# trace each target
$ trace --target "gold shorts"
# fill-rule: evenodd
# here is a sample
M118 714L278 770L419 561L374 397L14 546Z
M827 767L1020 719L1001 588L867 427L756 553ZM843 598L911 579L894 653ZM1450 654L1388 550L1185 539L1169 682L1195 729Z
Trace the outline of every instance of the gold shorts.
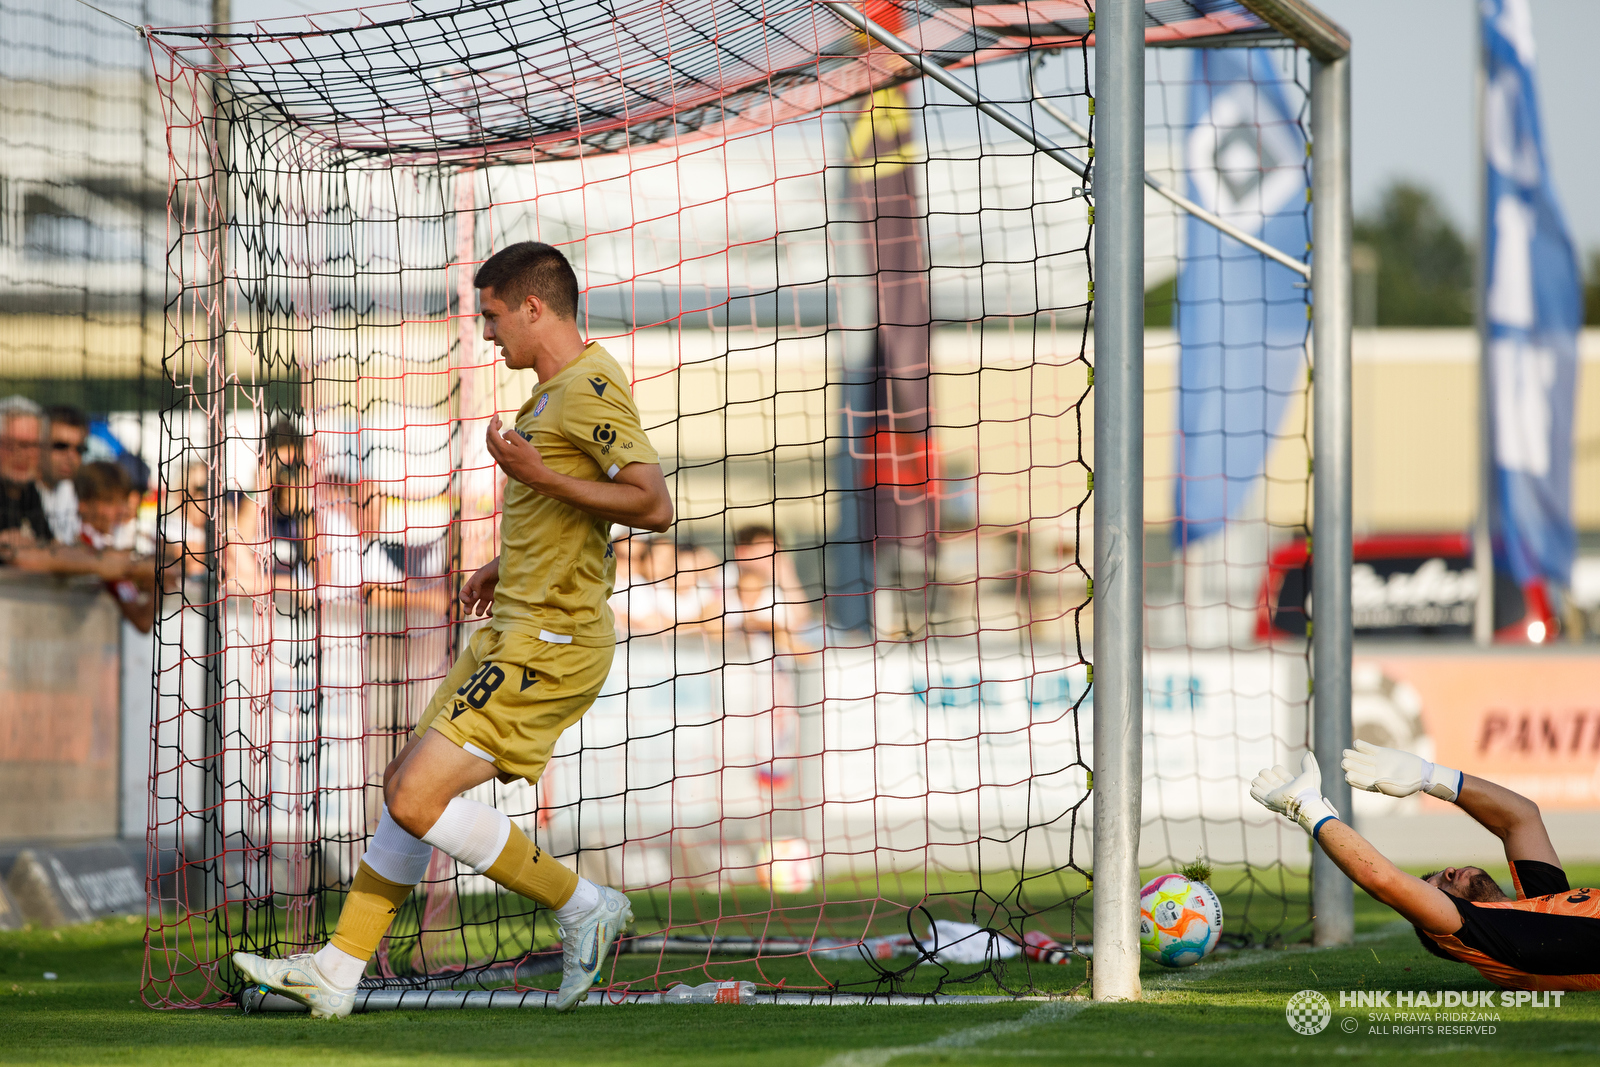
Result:
M431 728L467 751L494 764L503 783L522 778L535 784L543 773L559 735L582 717L598 696L610 672L615 645L593 646L550 642L537 637L483 627L476 632L431 699L414 733L419 739Z

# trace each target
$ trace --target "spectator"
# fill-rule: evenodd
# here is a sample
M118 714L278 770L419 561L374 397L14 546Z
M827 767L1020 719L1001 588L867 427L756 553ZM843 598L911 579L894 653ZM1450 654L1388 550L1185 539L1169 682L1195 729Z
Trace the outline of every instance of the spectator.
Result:
M658 634L672 627L672 604L660 596L652 561L657 544L645 533L630 533L612 542L617 561L612 596L609 601L619 633L635 636Z
M49 540L51 536L50 526L37 485L40 469L42 410L26 397L12 396L0 401L0 546L12 548Z
M304 464L304 437L288 418L279 418L269 429L266 436L266 446L264 460L269 468Z
M115 462L97 462L83 466L74 480L79 509L81 542L108 560L115 560L122 565L120 575L109 565L103 572L107 589L116 600L125 618L144 634L151 631L155 617L154 572L152 561L146 556L133 556L115 543L133 521L130 506L131 490L125 470Z
M813 625L804 590L799 581L790 556L782 552L775 529L764 525L748 525L736 531L733 564L726 569L726 624L729 630L742 632L749 638L769 638L774 652L797 653L811 651L809 644L801 635Z
M195 460L185 465L181 482L179 506L166 515L162 527L162 538L172 559L181 560L183 580L204 581L208 571L206 498L208 494L208 469L205 463Z
M151 484L151 469L138 454L125 451L116 457L115 462L125 473L129 490L129 519L118 532L119 547L135 547L140 554L151 554L154 545L153 530L144 528L139 522L139 514Z
M676 569L673 600L677 625L708 630L720 630L722 614L722 583L718 581L721 562L710 550L690 543L678 545L675 560Z
M152 629L156 609L154 560L116 547L114 543L118 530L129 522L129 488L125 473L116 463L100 462L82 466L75 479L75 493L78 501L80 524L79 543L71 546L54 544L27 546L17 549L16 564L21 569L38 573L71 574L90 574L100 577L126 619L145 634Z
M168 566L181 561L181 579L187 587L186 601L199 604L209 596L205 590L214 561L207 532L214 512L218 521L217 538L222 544L219 579L225 596L254 596L267 590L267 579L257 555L257 518L259 509L240 493L225 494L218 500L210 495L210 469L203 460L192 460L184 466L178 507L163 504L162 538L166 546ZM168 582L175 581L180 575L172 574Z
M276 592L308 592L315 581L311 564L315 555L316 524L311 502L312 492L311 472L303 462L279 463L280 452L275 449L268 455L272 463L268 507L272 560L273 586Z
M55 405L45 410L49 448L41 458L39 489L43 505L54 539L64 545L78 542L80 524L74 480L81 466L88 433L88 419L81 409L68 405Z
M643 557L643 573L634 579L627 612L633 635L659 633L671 628L696 629L715 629L721 612L720 595L713 580L717 565L714 555L691 544L677 545L671 537L652 538Z

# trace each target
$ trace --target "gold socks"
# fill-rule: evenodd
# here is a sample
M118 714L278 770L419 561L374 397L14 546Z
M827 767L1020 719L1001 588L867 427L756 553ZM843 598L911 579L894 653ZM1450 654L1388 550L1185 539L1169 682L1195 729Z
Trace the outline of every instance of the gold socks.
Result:
M579 880L577 874L543 852L513 822L504 849L485 873L488 878L512 891L553 909L561 907L571 898Z
M353 881L330 943L350 956L366 961L374 955L380 942L390 927L400 906L415 887L396 883L377 875L366 863L362 862Z

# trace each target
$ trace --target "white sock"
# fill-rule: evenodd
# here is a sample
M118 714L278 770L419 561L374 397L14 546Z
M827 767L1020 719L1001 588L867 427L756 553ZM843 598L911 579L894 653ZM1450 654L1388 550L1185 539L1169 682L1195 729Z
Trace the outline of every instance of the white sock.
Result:
M386 804L382 808L380 820L362 860L377 874L383 878L401 885L416 885L423 878L432 855L433 846L414 837L393 821Z
M329 943L322 948L313 957L318 969L329 982L341 990L351 990L358 986L364 974L368 961L353 956Z
M566 904L557 909L555 913L558 920L564 927L569 926L599 904L601 899L600 890L596 884L580 876L571 897Z
M459 797L451 800L444 812L421 840L442 851L481 874L491 867L504 849L512 827L508 817L491 806Z

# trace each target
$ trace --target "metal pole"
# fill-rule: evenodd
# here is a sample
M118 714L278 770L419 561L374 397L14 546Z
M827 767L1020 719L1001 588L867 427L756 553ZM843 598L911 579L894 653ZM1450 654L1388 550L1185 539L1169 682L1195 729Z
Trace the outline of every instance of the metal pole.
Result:
M207 326L213 348L207 365L206 398L209 413L207 455L209 465L207 539L208 564L205 621L204 721L206 734L203 787L204 867L208 878L205 906L214 910L212 931L226 935L227 899L225 799L226 730L224 720L226 642L223 634L227 621L225 577L220 557L230 532L226 527L226 460L228 244L231 207L229 161L231 130L230 99L226 73L218 73L210 79L212 134L216 141L216 168L212 179L214 195L206 222L212 233L212 305ZM231 21L230 0L211 0L212 29L220 31ZM219 67L228 59L225 50L213 46L212 59Z
M1180 194L1147 171L1144 178L1146 186L1171 202L1180 209L1231 238L1308 279L1310 275L1310 267L1277 248L1233 225ZM1066 113L1057 108L1039 92L1036 75L1043 58L1042 53L1029 65L1029 87L1033 102L1049 115L1087 143L1091 144L1090 130Z
M1351 790L1339 769L1343 750L1351 744L1352 388L1351 380L1352 270L1349 56L1330 61L1312 60L1311 116L1313 183L1313 328L1314 480L1312 640L1314 750L1323 772L1323 791L1343 818L1350 818ZM1353 939L1353 885L1320 849L1312 848L1313 942L1318 945L1349 944Z
M1142 0L1102 0L1095 17L1096 162L1093 186L1097 221L1094 237L1094 462L1098 474L1094 494L1094 826L1093 997L1098 1000L1131 1000L1140 998L1139 878L1142 772L1143 535L1144 95L1144 5Z
M1479 223L1474 268L1474 308L1479 350L1478 459L1479 505L1474 525L1473 560L1478 587L1474 618L1474 639L1479 646L1490 646L1494 639L1494 568L1491 515L1496 488L1491 411L1491 378L1488 359L1488 328L1485 302L1488 270L1487 253L1489 217L1485 146L1485 63L1482 20L1475 12L1475 84L1477 128L1475 165L1477 170L1478 218Z

